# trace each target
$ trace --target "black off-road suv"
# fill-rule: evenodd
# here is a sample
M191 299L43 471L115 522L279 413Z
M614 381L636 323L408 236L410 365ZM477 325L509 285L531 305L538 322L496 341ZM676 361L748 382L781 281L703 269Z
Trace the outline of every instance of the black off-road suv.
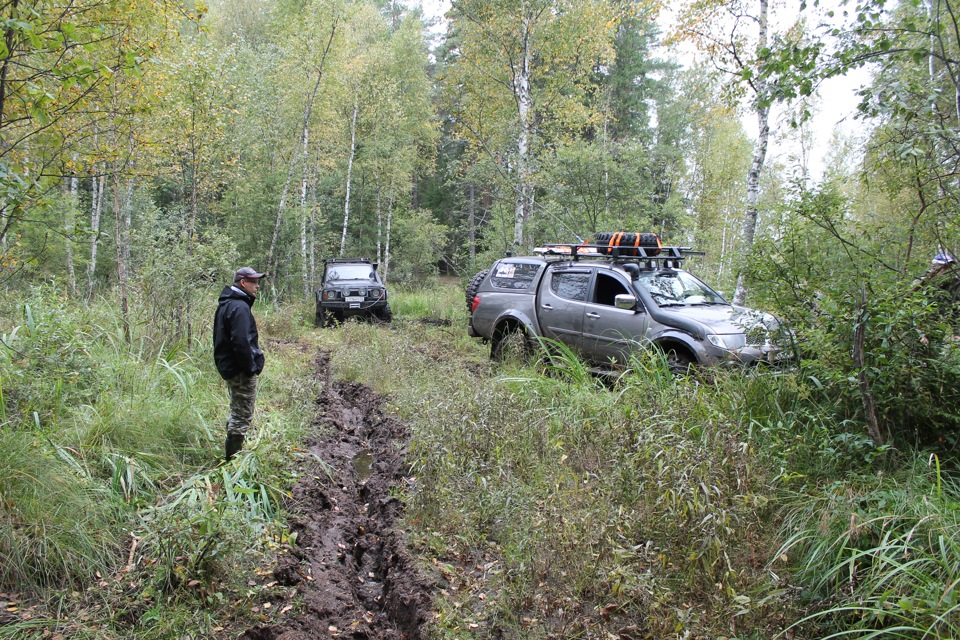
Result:
M316 292L316 327L330 327L343 322L350 317L357 317L389 323L392 319L392 314L387 297L387 290L377 271L378 263L372 262L367 258L333 258L324 261L324 272L321 289Z

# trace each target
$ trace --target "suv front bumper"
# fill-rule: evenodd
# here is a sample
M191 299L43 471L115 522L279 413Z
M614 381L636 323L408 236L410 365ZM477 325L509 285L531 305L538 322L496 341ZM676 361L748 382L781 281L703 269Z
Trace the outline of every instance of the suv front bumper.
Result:
M376 300L370 300L351 302L341 300L321 301L320 308L325 311L330 312L343 317L349 317L363 315L368 315L385 309L388 305L387 298L383 298Z

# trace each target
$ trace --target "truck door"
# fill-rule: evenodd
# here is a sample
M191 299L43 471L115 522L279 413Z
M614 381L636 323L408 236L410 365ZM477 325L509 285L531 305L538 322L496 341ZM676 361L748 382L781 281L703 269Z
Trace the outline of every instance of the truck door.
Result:
M617 273L611 273L598 270L590 294L589 301L585 304L582 337L582 349L586 358L602 364L609 364L613 361L623 364L627 362L631 353L636 351L639 342L642 342L649 329L649 316L643 308L642 303L638 301L636 310L626 310L617 308L614 303L616 295L623 294L637 295L629 288L626 278Z
M588 299L592 277L592 270L584 268L580 269L547 270L537 300L538 307L537 312L541 328L546 338L562 342L576 351L580 351L585 306Z

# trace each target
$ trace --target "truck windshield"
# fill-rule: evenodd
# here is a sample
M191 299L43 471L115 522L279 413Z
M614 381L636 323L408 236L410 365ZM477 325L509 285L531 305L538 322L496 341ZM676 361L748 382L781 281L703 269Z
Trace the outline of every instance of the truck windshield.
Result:
M338 265L335 267L328 267L326 277L326 281L347 280L375 280L375 273L371 265Z
M657 306L681 306L703 304L728 304L720 294L716 292L700 280L686 272L669 269L661 269L656 271L642 272L634 285L649 292Z

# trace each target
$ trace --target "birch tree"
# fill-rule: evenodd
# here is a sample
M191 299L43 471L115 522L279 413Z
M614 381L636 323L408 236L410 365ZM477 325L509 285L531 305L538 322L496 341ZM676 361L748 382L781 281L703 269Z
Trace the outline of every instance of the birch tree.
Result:
M525 243L525 227L534 210L537 160L543 149L561 136L600 122L599 112L590 104L588 82L594 68L612 60L612 43L618 16L613 4L604 0L454 0L452 11L452 38L451 65L443 82L456 131L476 150L492 159L513 193L513 245L519 247Z
M166 19L172 6L166 2L118 4L112 1L90 0L62 3L45 0L13 0L1 6L2 32L0 39L0 239L20 224L33 224L41 217L33 210L30 221L24 221L24 212L34 207L42 207L39 194L64 177L75 146L92 136L92 123L104 115L95 102L105 86L118 74L140 73L148 55L164 40Z
M744 99L756 118L757 134L746 182L745 204L740 233L740 250L745 257L753 247L759 213L760 181L766 159L770 136L770 107L778 89L762 71L764 61L769 57L771 40L769 6L769 0L694 0L683 7L676 38L692 42L701 51L707 55L712 64L728 77L732 97L737 100ZM738 273L733 303L741 306L745 301L747 289L743 270ZM800 24L794 23L785 31L778 33L778 40L782 42L798 41L801 31Z
M290 186L294 176L307 154L307 146L312 115L317 94L323 80L328 57L334 44L342 18L342 8L337 2L331 3L320 2L313 7L314 22L310 34L320 39L305 38L306 51L299 51L301 59L311 61L307 66L310 73L309 90L304 99L302 116L298 122L296 142L288 167L279 202L267 257L268 271L277 274L277 244L279 239Z

